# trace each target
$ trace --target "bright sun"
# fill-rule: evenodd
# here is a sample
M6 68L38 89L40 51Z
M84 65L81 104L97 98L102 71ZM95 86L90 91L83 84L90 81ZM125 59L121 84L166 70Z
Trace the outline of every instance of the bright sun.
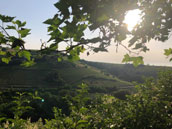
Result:
M140 17L141 11L139 9L135 9L135 10L128 11L128 12L125 17L124 24L125 22L128 26L128 30L131 31L132 31L135 26L141 21L141 15Z

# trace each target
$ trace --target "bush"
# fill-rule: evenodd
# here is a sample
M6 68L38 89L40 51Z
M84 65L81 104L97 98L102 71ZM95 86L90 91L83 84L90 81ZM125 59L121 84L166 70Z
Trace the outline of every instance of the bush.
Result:
M161 73L158 80L154 80L150 79L143 84L137 85L136 88L137 92L134 94L126 96L126 100L121 100L109 95L96 95L91 97L88 93L88 87L84 84L80 85L77 91L77 95L73 97L67 95L64 99L67 101L70 110L70 114L66 115L62 113L62 109L54 108L54 118L49 120L47 118L44 125L41 121L35 122L37 123L32 123L28 120L18 119L17 122L15 117L11 123L6 123L1 125L1 127L18 128L22 126L23 128L30 127L36 127L41 129L45 128L46 129L54 128L63 129L82 129L80 128L88 129L107 128L122 129L126 128L127 129L168 129L172 128L172 93L171 95L172 87L172 71L166 71L168 72Z

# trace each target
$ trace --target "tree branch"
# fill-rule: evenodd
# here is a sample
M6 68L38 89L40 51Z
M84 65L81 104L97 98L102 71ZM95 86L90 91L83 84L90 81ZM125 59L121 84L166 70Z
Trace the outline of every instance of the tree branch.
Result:
M3 26L0 26L1 29L5 32L8 37L10 37L10 36L7 32Z

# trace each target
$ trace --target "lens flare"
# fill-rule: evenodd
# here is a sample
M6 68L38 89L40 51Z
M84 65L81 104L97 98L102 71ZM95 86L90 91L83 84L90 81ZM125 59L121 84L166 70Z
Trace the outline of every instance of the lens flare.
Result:
M135 10L128 11L125 17L124 22L125 23L127 24L129 32L130 31L132 31L135 26L141 21L141 11L139 9L135 9Z

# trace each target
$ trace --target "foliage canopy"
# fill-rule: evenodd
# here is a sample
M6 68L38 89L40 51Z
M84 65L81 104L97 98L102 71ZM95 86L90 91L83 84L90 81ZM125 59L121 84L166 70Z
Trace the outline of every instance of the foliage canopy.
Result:
M58 10L54 17L46 20L44 23L49 25L48 28L48 32L50 36L49 42L51 43L50 47L46 47L41 50L46 53L49 51L56 51L58 56L58 61L61 61L62 57L58 54L60 53L65 54L69 60L79 60L79 54L85 50L92 50L95 52L104 51L108 51L107 47L113 44L115 44L118 49L119 44L120 45L127 49L129 53L137 53L144 52L148 51L147 44L151 39L164 42L170 38L171 31L172 27L172 0L94 0L90 1L84 0L60 0L54 5ZM24 43L23 38L29 35L30 29L23 28L27 22L22 22L18 20L14 21L14 17L0 15L0 19L3 23L0 27L1 30L0 35L0 40L1 46L7 45L14 49L19 48L24 48ZM124 23L124 19L127 12L138 8L141 12L141 22L136 25L132 31L128 31L126 23ZM139 56L140 57L131 57L128 53L124 57L123 62L134 62L135 67L136 66L143 63L143 58ZM18 51L18 50L12 53L11 52L1 51L0 54L3 56L2 61L6 63L10 61L12 56L16 55ZM24 51L22 55L26 56L27 62L23 63L28 66L33 64L33 60L29 57L30 55ZM100 32L95 36L91 38L86 36L86 31L91 33L95 31ZM14 30L18 33L18 37L9 35L6 30L10 30ZM168 56L172 54L171 49L165 49L165 55ZM61 50L60 44L66 44L66 49ZM128 44L122 44L125 39L129 40ZM4 23L10 23L11 21L12 25L8 25L4 26ZM89 52L86 54L89 55Z
M107 47L113 44L117 45L115 46L121 45L125 47L131 54L134 50L137 53L141 52L145 52L149 50L147 47L147 43L152 39L163 42L169 39L172 26L172 19L171 15L172 11L172 0L94 0L90 1L84 0L77 0L73 1L65 0L60 0L54 5L58 9L58 13L54 15L54 17L44 22L45 24L49 24L48 31L51 37L49 41L54 41L54 44L57 45L63 41L68 42L66 51L71 50L76 47L80 46L84 46L85 48L93 50L95 52L103 51L107 51ZM141 12L141 22L136 25L132 31L128 31L127 26L124 22L125 16L127 12L134 9L139 9ZM123 62L133 62L137 65L143 63L143 57L138 57L132 58L127 54L124 58ZM98 30L99 34L92 38L87 38L85 32L89 30L91 32ZM170 50L166 49L165 53L168 57L171 53L172 54ZM129 40L128 44L123 44L121 43L128 38Z

